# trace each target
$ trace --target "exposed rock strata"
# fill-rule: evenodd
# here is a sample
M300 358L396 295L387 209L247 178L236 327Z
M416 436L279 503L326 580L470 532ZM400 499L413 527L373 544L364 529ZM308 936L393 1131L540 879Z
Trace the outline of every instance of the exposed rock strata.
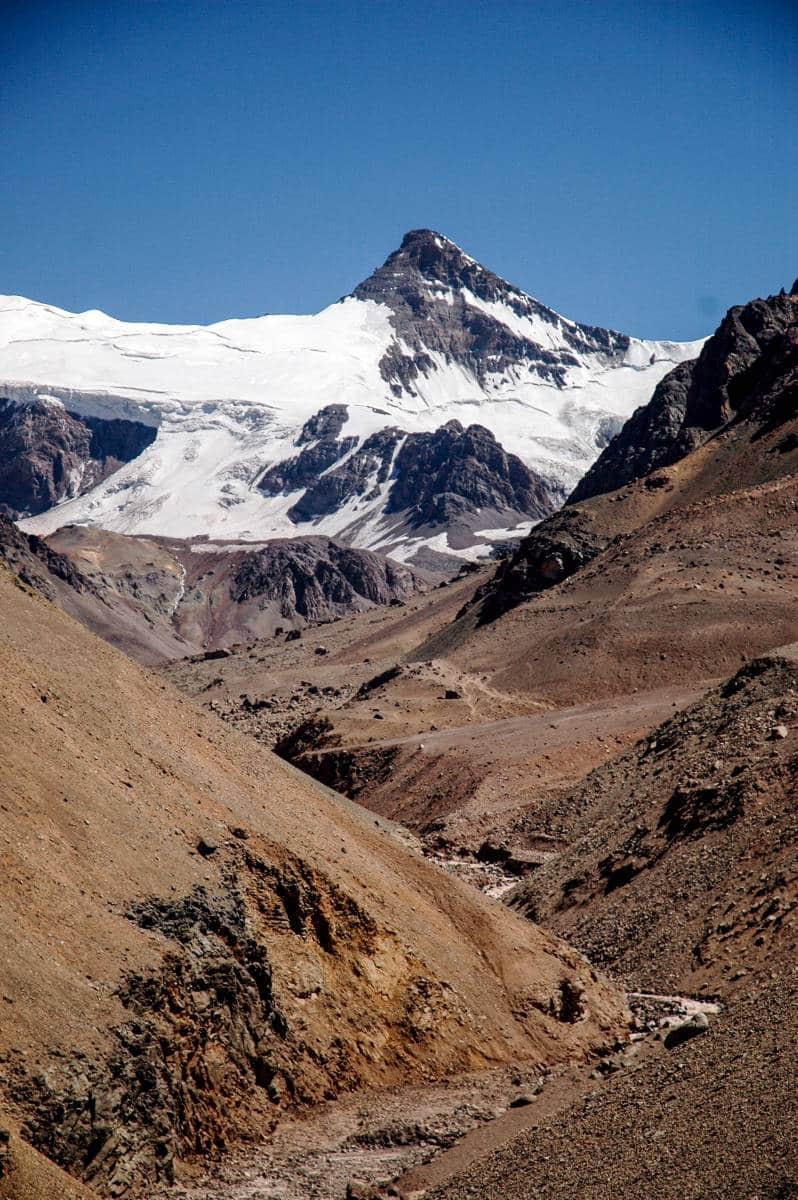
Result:
M392 484L386 508L388 513L408 510L410 526L444 526L468 513L484 509L500 511L511 509L537 520L551 512L555 502L554 491L515 455L507 454L491 433L480 425L470 425L465 430L459 422L453 421L430 434L409 435L397 453Z
M407 568L370 552L346 547L325 539L299 539L290 541L270 543L266 548L242 556L240 563L230 581L230 596L234 603L240 604L251 600L276 601L282 617L290 619L298 615L309 621L324 619L371 604L387 605L394 599L407 597L417 590L416 576Z
M135 421L84 416L68 411L58 402L41 400L20 404L0 397L0 508L11 516L32 515L42 512L65 500L85 494L124 464L134 459L155 439L156 429Z
M795 381L798 370L798 293L794 284L793 291L731 308L696 360L681 364L662 380L648 405L638 409L606 448L570 495L569 502L577 502L615 489L654 470L679 461L730 422L754 417L777 424L795 409Z
M391 321L403 348L395 341L381 363L382 375L398 397L404 392L414 395L414 383L420 374L428 374L434 366L430 354L440 354L446 362L457 362L483 383L489 374L499 375L525 360L528 372L558 386L564 382L565 366L576 365L575 353L601 353L611 357L620 356L629 348L629 338L613 331L563 322L557 314L481 266L450 241L429 229L409 231L396 252L352 293L355 297L385 304L392 310ZM462 289L484 303L502 302L520 317L534 317L559 329L573 353L553 351L512 331L509 326L467 300Z
M267 470L258 482L259 489L268 495L277 495L309 487L317 482L320 476L357 445L357 437L340 438L340 433L347 419L347 408L343 405L331 405L322 409L306 422L296 440L296 445L303 447L298 455L278 463Z

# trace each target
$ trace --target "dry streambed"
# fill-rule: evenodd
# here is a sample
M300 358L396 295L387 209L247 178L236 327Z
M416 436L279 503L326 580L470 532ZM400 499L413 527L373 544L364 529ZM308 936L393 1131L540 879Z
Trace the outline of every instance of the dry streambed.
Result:
M651 1055L665 1052L661 1046L671 1031L701 1015L715 1016L718 1005L681 996L629 993L629 1000L638 1027L627 1042L617 1044L615 1052L594 1064L584 1064L548 1074L507 1069L461 1077L432 1085L356 1095L321 1106L307 1115L283 1121L268 1144L227 1159L210 1177L195 1185L186 1180L175 1188L149 1194L148 1200L346 1200L419 1199L430 1188L463 1171L488 1152L524 1130L556 1119L580 1098L604 1086L605 1079L619 1071L640 1069Z
M268 1144L229 1158L199 1184L185 1180L177 1188L151 1194L148 1200L344 1200L419 1199L428 1189L461 1172L498 1145L525 1129L556 1118L583 1095L603 1086L605 1078L620 1070L638 1068L651 1053L663 1052L661 1044L671 1029L702 1014L716 1014L719 1006L686 997L629 992L628 999L637 1026L627 1042L616 1044L615 1053L597 1062L542 1075L530 1069L506 1069L460 1077L435 1084L346 1097L282 1122ZM497 897L517 883L520 875L498 862L482 862L470 857L431 852L427 856L444 870Z
M462 1077L437 1084L355 1096L321 1106L307 1116L286 1120L279 1126L269 1144L226 1161L211 1178L195 1186L186 1182L174 1189L151 1193L151 1200L342 1200L348 1193L368 1195L370 1188L384 1188L411 1169L432 1159L476 1127L484 1126L503 1112L512 1098L536 1090L541 1081L535 1072L504 1070Z
M603 1086L605 1078L621 1070L638 1069L652 1053L659 1053L671 1030L697 1018L699 1023L718 1012L717 1004L674 995L629 992L628 999L637 1026L627 1042L616 1044L615 1053L597 1062L542 1075L532 1070L505 1069L455 1078L441 1083L346 1097L282 1122L268 1144L228 1159L200 1183L186 1180L172 1190L151 1193L149 1200L345 1200L418 1199L430 1188L471 1166L486 1153L523 1130L556 1118L579 1098ZM442 869L497 898L519 881L519 869L508 870L505 862L481 861L470 855L427 850L427 857Z

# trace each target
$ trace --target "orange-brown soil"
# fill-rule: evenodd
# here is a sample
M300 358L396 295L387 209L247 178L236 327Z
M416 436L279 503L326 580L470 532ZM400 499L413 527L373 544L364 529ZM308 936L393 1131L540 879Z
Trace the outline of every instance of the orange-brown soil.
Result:
M103 644L4 570L0 574L3 725L0 734L3 824L0 947L4 967L0 1067L3 1094L29 1141L112 1196L156 1174L167 1179L185 1157L214 1155L243 1136L262 1137L280 1112L360 1086L385 1086L518 1060L540 1065L582 1056L624 1027L624 1005L564 944L414 856L379 818L333 796Z

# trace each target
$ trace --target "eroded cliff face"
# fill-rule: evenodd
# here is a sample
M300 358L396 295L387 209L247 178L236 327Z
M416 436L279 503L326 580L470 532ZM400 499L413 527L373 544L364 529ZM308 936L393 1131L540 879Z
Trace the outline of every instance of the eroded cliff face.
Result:
M679 461L732 421L757 419L764 423L782 421L796 409L795 384L798 356L798 280L790 292L731 308L696 360L678 365L657 387L649 404L638 409L598 458L568 498L572 504L614 490L654 470Z
M273 844L241 831L220 848L206 843L203 852L219 856L222 887L209 889L201 885L167 900L153 896L131 902L123 916L163 944L162 962L154 970L131 973L120 980L116 992L127 1018L113 1028L111 1048L101 1056L58 1057L43 1074L31 1073L25 1063L0 1064L0 1076L13 1103L28 1117L23 1128L31 1143L72 1173L98 1186L103 1194L121 1195L144 1180L172 1180L177 1161L201 1156L213 1159L244 1135L263 1136L287 1107L312 1104L380 1078L390 1081L422 1067L432 1075L445 1068L447 1053L443 1048L465 1018L456 998L429 976L398 941L327 876ZM484 1062L484 1053L474 1046L473 1063Z
M125 463L132 461L155 440L156 429L140 422L122 419L108 420L69 412L59 401L39 400L21 404L0 397L0 509L13 517L35 515L69 499L85 494Z
M264 548L250 553L242 552L229 584L232 602L239 604L255 601L277 603L280 617L291 620L299 616L309 621L329 619L372 605L389 605L393 602L401 603L420 587L417 576L407 568L370 552L339 545L333 541L309 538L269 543Z

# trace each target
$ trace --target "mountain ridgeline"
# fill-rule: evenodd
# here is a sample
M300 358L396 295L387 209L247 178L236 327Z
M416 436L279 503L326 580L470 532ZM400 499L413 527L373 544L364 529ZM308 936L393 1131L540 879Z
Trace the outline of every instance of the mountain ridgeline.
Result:
M552 385L566 387L568 367L578 367L581 355L601 355L620 362L631 346L631 338L611 330L565 322L558 314L488 270L460 250L454 243L428 229L409 231L396 252L352 293L357 298L387 305L398 340L380 362L381 372L396 396L415 395L414 385L419 378L434 371L436 353L475 376L483 385L523 364L525 371ZM517 319L517 329L492 313L489 306L501 306ZM531 336L536 321L550 337ZM545 344L556 340L556 348Z
M314 316L232 319L209 327L126 324L98 312L73 314L16 297L0 298L0 388L8 430L0 440L0 504L28 521L29 531L47 535L60 525L86 523L123 533L185 538L207 535L233 541L323 535L443 574L455 572L464 559L491 558L499 544L515 540L559 505L610 438L671 367L696 354L697 345L647 341L570 321L483 267L450 240L431 230L416 230L354 291Z
M763 432L793 415L795 407L798 303L798 279L789 292L732 308L696 359L679 365L661 381L648 404L637 410L603 451L568 498L571 504L614 490L657 469L674 464L709 439L738 422L758 420Z
M482 620L490 620L529 597L569 577L603 551L613 539L644 523L652 514L785 476L798 467L798 280L789 291L731 308L695 360L679 364L660 382L648 404L636 410L571 493L564 508L537 525L474 598Z

